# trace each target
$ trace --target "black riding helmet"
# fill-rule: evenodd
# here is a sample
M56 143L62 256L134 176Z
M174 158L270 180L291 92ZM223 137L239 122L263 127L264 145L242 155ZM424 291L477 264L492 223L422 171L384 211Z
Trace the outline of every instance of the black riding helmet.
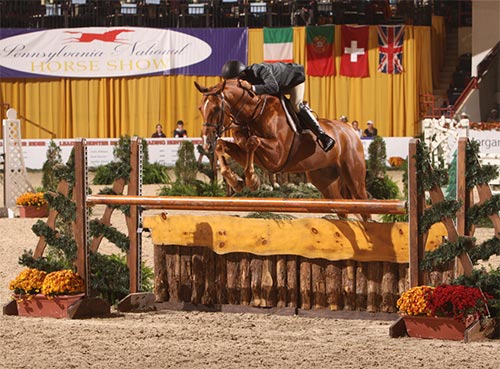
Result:
M221 74L224 79L232 79L238 77L246 68L245 64L237 60L231 60L226 62L222 68L222 70Z

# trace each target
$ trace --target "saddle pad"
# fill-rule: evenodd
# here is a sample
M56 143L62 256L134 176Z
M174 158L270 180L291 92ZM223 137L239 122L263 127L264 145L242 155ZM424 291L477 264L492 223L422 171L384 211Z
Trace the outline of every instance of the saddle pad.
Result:
M286 119L288 124L294 133L299 133L299 130L297 129L297 125L295 121L289 111L292 107L290 102L286 97L282 96L281 95L280 100L282 105L287 119Z

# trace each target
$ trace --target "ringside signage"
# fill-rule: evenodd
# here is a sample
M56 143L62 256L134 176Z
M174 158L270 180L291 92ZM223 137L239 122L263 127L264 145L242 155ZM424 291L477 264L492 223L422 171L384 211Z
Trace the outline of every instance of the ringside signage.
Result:
M218 75L221 67L228 56L246 61L247 30L231 29L222 34L220 30L201 30L187 29L181 30L128 27L92 27L88 28L54 29L33 32L26 30L19 34L8 34L8 30L2 30L0 36L0 73L5 77L24 77L28 76L49 77L86 78L116 77L163 74L210 75Z

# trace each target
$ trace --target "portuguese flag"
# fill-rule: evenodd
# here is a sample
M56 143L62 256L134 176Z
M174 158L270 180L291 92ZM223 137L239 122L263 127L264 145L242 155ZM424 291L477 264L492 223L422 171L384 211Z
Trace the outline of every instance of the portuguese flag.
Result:
M311 76L331 76L335 74L334 48L333 49L334 39L334 26L330 25L325 26L306 26L306 37L307 45L306 43L307 59L307 74Z
M291 26L286 28L264 28L263 35L264 33L264 62L293 62L293 30Z

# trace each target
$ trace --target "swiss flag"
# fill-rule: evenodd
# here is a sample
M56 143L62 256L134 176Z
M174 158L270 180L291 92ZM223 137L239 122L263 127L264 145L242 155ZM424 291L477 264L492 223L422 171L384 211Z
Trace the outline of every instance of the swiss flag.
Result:
M340 74L344 76L353 77L369 77L368 62L368 44L369 26L351 26L341 25L341 59Z

